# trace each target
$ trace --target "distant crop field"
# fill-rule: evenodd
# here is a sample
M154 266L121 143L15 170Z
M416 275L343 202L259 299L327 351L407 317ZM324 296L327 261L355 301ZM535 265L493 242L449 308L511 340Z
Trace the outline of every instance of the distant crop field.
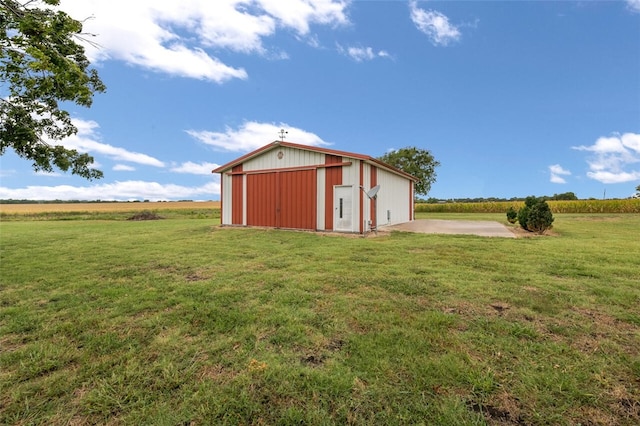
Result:
M5 221L18 221L27 220L31 221L52 220L123 220L130 219L139 212L151 213L159 218L166 219L187 218L212 219L219 224L220 212L220 202L215 201L203 202L188 202L128 202L73 203L11 204L0 204L0 220Z
M617 199L615 200L586 200L548 201L549 207L553 213L640 213L640 199ZM516 201L506 201L504 202L450 203L418 203L415 208L416 212L459 213L505 213L509 207L513 207L517 210L524 205L524 202Z
M206 202L120 202L80 203L52 203L30 204L0 204L0 213L17 214L41 213L50 212L111 212L152 210L199 209L213 209L220 208L220 202L216 201L210 201Z

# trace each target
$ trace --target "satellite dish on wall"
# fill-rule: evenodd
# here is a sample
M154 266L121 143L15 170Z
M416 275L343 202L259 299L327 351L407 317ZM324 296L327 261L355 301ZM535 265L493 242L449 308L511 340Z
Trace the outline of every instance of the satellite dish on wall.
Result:
M360 188L367 196L371 200L373 200L373 205L372 211L373 209L372 217L377 217L376 213L377 207L377 194L380 189L380 185L376 185L367 191L362 185ZM367 221L370 225L371 230L377 233L377 218L375 222L373 222L370 220Z
M380 185L376 185L368 191L366 193L368 197L368 198L373 199L377 194L380 188Z

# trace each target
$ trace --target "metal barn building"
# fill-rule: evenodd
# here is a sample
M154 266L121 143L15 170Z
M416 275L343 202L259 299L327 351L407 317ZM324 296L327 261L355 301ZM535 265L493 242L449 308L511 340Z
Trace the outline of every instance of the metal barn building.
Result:
M357 233L362 234L382 226L402 223L414 220L414 184L416 178L374 158L364 155L280 141L276 141L217 168L212 173L221 173L221 225L258 226L295 229Z

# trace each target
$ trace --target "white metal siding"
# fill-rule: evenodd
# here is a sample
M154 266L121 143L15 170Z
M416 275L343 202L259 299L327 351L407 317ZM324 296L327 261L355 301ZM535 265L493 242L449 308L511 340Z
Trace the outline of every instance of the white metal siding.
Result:
M324 163L325 154L286 147L278 147L262 154L243 163L243 171L268 170L283 168L316 165ZM279 152L282 152L282 159L277 158Z
M371 214L371 203L369 198L365 193L365 191L369 191L371 188L371 165L365 163L363 166L363 189L360 189L359 194L360 197L363 197L363 213L362 217L364 222L363 227L364 232L369 232L372 219Z
M230 225L232 222L232 177L223 173L221 175L222 197L222 202L221 223L224 225Z
M342 179L342 185L344 186L351 185L353 189L353 201L352 205L353 213L353 217L352 232L360 232L360 196L362 196L360 188L360 164L361 160L345 157L344 157L342 162L351 162L351 165L342 167L343 174Z
M390 225L408 222L411 220L410 204L410 182L409 180L379 168L378 167L377 177L377 181L380 186L378 194L377 210L378 226ZM388 211L390 212L390 218L387 217Z
M343 174L342 179L342 185L354 185L358 186L360 183L359 175L360 165L360 160L345 157L342 162L351 162L351 165L342 167Z

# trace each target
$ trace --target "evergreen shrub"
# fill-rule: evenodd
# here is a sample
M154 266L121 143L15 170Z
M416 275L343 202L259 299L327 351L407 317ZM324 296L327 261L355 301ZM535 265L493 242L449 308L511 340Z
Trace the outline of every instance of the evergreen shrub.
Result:
M514 223L516 222L517 218L517 212L512 206L507 210L506 214L508 222L513 224Z
M517 212L517 220L521 227L527 231L534 232L541 234L548 229L550 229L554 220L552 213L546 201L542 198L538 198L534 196L530 196L525 199L525 205Z

